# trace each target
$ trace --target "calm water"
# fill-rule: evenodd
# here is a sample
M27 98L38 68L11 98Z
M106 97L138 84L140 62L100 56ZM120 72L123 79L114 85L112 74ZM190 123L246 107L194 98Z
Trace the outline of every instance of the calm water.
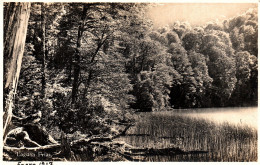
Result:
M237 108L214 108L194 109L186 109L173 111L161 112L153 112L156 113L163 113L166 115L182 114L183 115L200 119L204 119L212 121L218 124L223 124L221 123L228 122L229 124L240 125L242 126L247 125L253 127L257 129L258 125L258 118L257 120L258 112L258 108L256 107L247 107L239 108L235 107Z

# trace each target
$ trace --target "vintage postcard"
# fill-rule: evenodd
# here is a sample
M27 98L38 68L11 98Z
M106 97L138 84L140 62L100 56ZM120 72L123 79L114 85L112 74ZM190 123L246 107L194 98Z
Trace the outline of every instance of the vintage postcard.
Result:
M185 162L258 162L258 1L233 1L229 3L222 1L214 1L210 3L203 1L192 2L188 1L129 1L125 2L101 1L86 2L82 1L60 1L36 2L7 1L1 2L2 28L2 94L2 158L3 164L14 164L51 165L64 162Z

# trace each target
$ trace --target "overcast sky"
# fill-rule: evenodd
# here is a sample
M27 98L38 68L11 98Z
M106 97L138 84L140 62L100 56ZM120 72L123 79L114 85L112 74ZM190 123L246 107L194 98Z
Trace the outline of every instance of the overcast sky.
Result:
M187 3L170 3L166 4L161 4L155 7L151 8L149 12L148 13L149 17L154 21L154 25L158 27L167 25L176 21L184 22L185 21L189 22L192 25L203 25L210 21L214 21L217 19L221 21L222 20L233 17L248 10L250 8L258 6L256 5L258 4L240 3Z

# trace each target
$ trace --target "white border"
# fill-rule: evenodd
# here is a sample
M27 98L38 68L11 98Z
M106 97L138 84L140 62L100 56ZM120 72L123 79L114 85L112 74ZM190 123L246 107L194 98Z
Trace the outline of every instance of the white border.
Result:
M41 0L3 0L3 2L141 2L145 3L143 2L149 3L147 2L156 3L257 3L260 1L256 0L43 0L45 1Z
M0 59L0 63L2 68L0 70L0 83L1 89L0 102L1 110L0 115L2 116L3 110L3 55L3 2L121 2L125 3L127 2L160 3L256 3L260 4L258 0L124 0L70 0L44 0L46 1L38 0L1 0L0 3L0 23L0 53L1 51ZM183 164L187 165L192 164L205 164L216 165L221 164L228 165L232 164L241 165L247 164L252 165L258 165L260 161L259 158L260 158L260 154L259 139L258 142L258 162L110 162L112 163L106 162L53 162L54 165L81 164L87 164L89 163L98 165L109 164L135 164L135 165L140 164L158 164L162 163L166 165L175 164ZM5 164L12 165L16 165L19 163L15 161L10 162L2 161L3 159L3 147L2 145L3 139L1 135L0 151L1 159L0 164L7 165ZM3 125L2 118L1 116L0 121L0 128L1 134L2 134L3 130ZM260 113L258 111L258 125L260 125L260 120L259 122L260 117ZM39 165L39 161L37 162L30 162L26 161L28 162L21 162L24 163L36 163L36 165ZM260 133L258 129L258 140L260 137ZM260 13L260 10L258 5L258 13ZM258 17L258 23L260 20L259 15ZM258 81L258 86L260 85L259 79ZM258 34L258 42L260 38ZM258 89L258 93L260 92L259 87ZM260 51L260 50L258 50L258 55ZM258 101L260 100L258 95ZM260 67L258 66L258 71Z

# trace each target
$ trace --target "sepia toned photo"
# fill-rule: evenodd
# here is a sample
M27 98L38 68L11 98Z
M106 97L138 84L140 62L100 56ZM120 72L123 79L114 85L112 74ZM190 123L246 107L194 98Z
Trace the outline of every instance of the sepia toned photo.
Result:
M199 3L89 2L3 2L3 133L3 162L46 161L39 165L54 165L54 161L67 162L187 162L258 162L258 3Z

